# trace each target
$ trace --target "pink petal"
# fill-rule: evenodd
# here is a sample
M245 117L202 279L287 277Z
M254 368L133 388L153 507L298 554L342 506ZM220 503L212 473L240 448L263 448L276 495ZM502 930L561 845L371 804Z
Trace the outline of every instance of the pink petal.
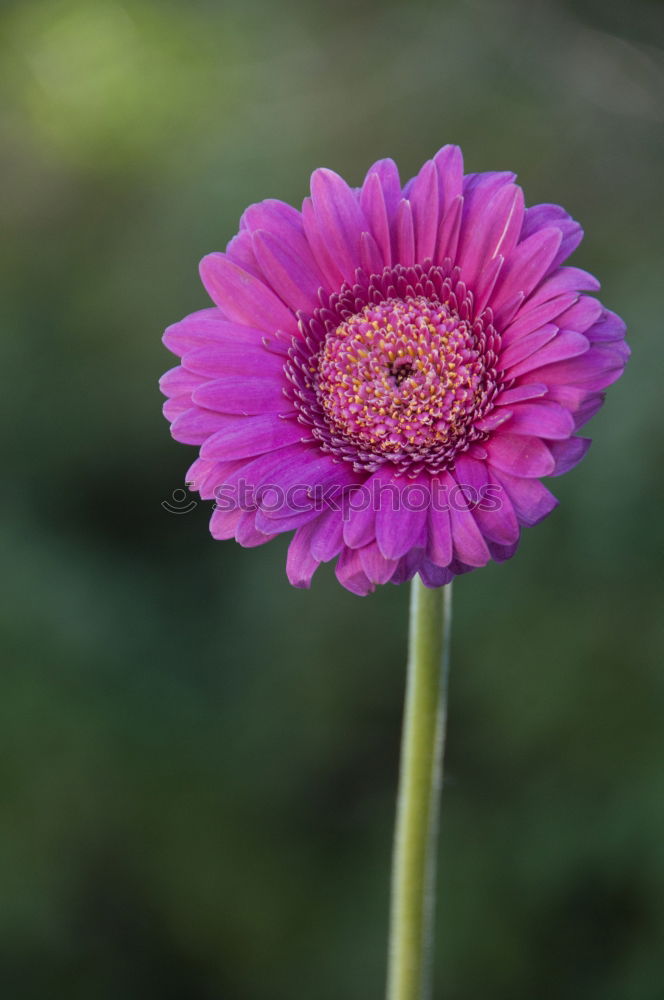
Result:
M556 476L561 475L569 471L581 461L587 452L591 443L591 439L578 437L573 437L566 441L552 442L550 448L552 454L555 462L555 469L551 474Z
M561 243L561 235L558 229L546 229L535 233L517 246L506 260L502 273L500 287L491 302L495 312L516 294L522 291L527 297L544 276Z
M538 351L553 339L560 329L555 324L547 324L520 338L507 347L501 350L499 363L502 370L509 374L511 369Z
M367 230L367 223L359 207L357 198L343 179L333 171L324 168L314 171L311 180L311 193L314 210L320 229L321 236L334 260L346 280L353 281L359 262L359 249L361 233Z
M513 415L507 427L507 431L511 434L522 435L531 435L553 440L569 438L574 431L574 420L570 413L556 402L543 400L534 402L527 402L516 405L513 410Z
M297 332L297 323L293 314L264 283L233 263L221 253L212 253L203 258L200 265L201 278L206 289L211 297L227 314L232 320L256 327L269 333L279 329L293 334Z
M504 487L507 492L520 523L530 526L537 524L551 512L559 502L538 479L517 477L499 469L495 474L496 478Z
M383 266L390 265L392 261L392 257L390 233L390 221L386 205L384 192L378 172L369 172L360 193L360 206L380 253Z
M415 263L415 239L411 206L407 199L402 199L397 210L396 227L396 261L406 267Z
M441 263L447 258L454 260L456 256L461 228L463 209L463 198L460 194L452 202L447 209L440 225L439 230L435 259L437 263Z
M200 409L197 405L192 407L176 418L171 427L171 435L179 443L201 445L207 437L219 430L222 420L219 414Z
M429 510L427 557L436 565L442 567L448 566L453 556L452 532L449 509L435 510L433 503Z
M381 552L376 542L373 542L359 549L360 561L363 570L367 577L372 583L379 584L383 584L389 581L393 575L397 565L397 560L385 558Z
M555 320L578 300L577 292L569 292L533 306L533 298L529 299L523 306L502 333L502 347L505 349L519 339L539 329L543 326ZM557 326L562 325L556 321Z
M473 516L484 538L500 544L512 545L519 537L519 526L512 504L502 488L490 475L486 463L473 460L462 454L457 460L453 477L461 487L470 487L468 495ZM495 487L493 494L488 490L491 485Z
M361 233L360 248L360 262L363 269L368 275L379 274L382 272L384 265L382 256L374 237L368 232Z
M362 567L360 554L359 550L344 548L339 557L335 570L337 578L345 588L359 596L365 596L374 590L375 586L367 577Z
M512 366L509 371L509 378L517 378L528 375L528 381L539 381L548 383L548 379L538 375L544 365L548 365L587 354L590 346L584 335L571 331L559 331L557 335L522 361Z
M515 403L534 398L545 396L549 390L544 383L534 383L513 387L500 393L494 405L501 407L513 405Z
M521 229L524 206L523 191L516 185L503 185L493 194L479 194L471 207L464 206L464 217L456 262L461 267L463 279L470 288L475 287L480 276L491 260L500 253L506 259L514 248Z
M289 413L293 406L284 394L284 381L276 378L256 377L247 376L240 378L233 375L227 375L206 383L195 391L192 398L197 405L220 413L249 415L265 413Z
M388 498L387 494L383 495L376 514L376 540L383 555L389 559L398 559L418 543L427 524L427 509L413 510L403 502L404 481L396 481L397 493L395 505L398 509L393 509L392 497ZM426 491L426 482L413 481L412 484Z
M450 521L455 557L470 566L483 566L489 561L490 555L486 542L474 517L469 509L459 509L459 500L450 500ZM457 481L448 473L444 473L442 478L447 482L450 497L458 497Z
M265 282L265 277L254 253L251 236L247 231L241 231L229 241L225 253L227 258L235 264L255 277L262 282Z
M313 525L309 524L297 530L289 546L286 565L286 570L289 581L295 587L309 589L314 572L320 564L312 555L310 547L310 539Z
M446 145L434 156L433 161L437 169L439 188L439 202L441 210L447 212L453 201L462 194L463 182L463 157L460 147L453 145Z
M415 255L418 262L422 263L428 259L433 259L435 251L440 216L439 212L438 189L438 177L434 161L428 161L421 169L414 181L409 194L409 199L412 210L415 241Z
M237 526L245 513L241 508L236 508L231 511L216 509L213 511L210 522L210 530L212 537L216 540L227 540L235 537Z
M308 434L305 427L293 420L284 420L273 414L262 414L250 417L228 417L224 426L205 441L201 449L201 458L213 460L223 459L230 460L254 457L302 440Z
M272 288L291 309L313 311L319 303L318 292L323 283L323 279L310 254L302 258L288 243L278 236L264 230L258 230L252 235L256 256Z
M618 379L624 368L625 360L610 349L593 346L580 356L545 365L530 372L529 377L546 382L548 385L561 384L574 384L590 391L598 391L607 387Z
M500 431L486 444L490 464L513 475L528 477L538 477L550 475L553 471L555 463L549 449L539 438L517 435L513 435Z
M223 376L251 376L272 378L279 377L283 371L283 358L268 351L259 341L251 344L234 343L199 347L188 351L183 355L182 364L187 370L200 376L215 378Z
M187 395L191 400L191 394L204 380L200 375L192 373L183 367L178 365L162 375L159 381L159 387L161 392L168 397L174 397L183 395Z

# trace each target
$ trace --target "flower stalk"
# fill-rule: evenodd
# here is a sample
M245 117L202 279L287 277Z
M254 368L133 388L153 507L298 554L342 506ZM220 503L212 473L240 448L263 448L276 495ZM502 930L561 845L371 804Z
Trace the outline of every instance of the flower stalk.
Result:
M393 862L388 965L387 1000L428 1000L431 994L431 977L438 822L446 722L446 699L451 623L451 583L441 588L427 589L416 575L411 584L410 624L407 676Z

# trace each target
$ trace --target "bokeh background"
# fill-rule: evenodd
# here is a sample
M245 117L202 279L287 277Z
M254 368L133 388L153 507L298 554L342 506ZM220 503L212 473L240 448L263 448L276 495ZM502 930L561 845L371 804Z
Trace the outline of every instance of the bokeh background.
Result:
M4 0L0 14L3 407L4 472L1 496L4 561L0 618L6 662L0 674L0 994L9 1000L296 1000L366 1000L382 996L392 827L404 672L407 590L388 586L366 600L344 593L324 568L308 593L290 589L284 575L285 539L251 552L209 539L207 503L178 516L161 507L181 485L194 451L170 440L156 379L173 361L159 342L163 327L207 302L195 266L204 252L225 247L246 204L270 196L299 204L315 166L331 166L357 184L370 161L391 154L408 177L444 142L461 142L469 170L515 168L531 202L559 201L584 223L588 235L574 262L602 276L604 301L628 320L634 359L591 429L597 440L583 466L553 485L562 505L545 524L526 533L517 559L462 578L456 585L449 746L442 829L436 996L447 1000L661 1000L664 996L664 629L662 617L662 173L664 169L664 7L658 2L452 0L446 3L274 2L270 0Z

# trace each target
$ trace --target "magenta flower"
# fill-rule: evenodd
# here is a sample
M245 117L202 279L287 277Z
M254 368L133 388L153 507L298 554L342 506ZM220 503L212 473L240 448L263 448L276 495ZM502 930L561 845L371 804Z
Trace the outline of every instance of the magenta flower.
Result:
M523 525L537 524L558 502L540 480L567 472L583 457L591 441L575 434L601 407L604 389L619 377L629 355L623 321L591 296L600 286L586 271L562 265L582 239L582 228L562 208L548 203L525 209L523 192L509 171L464 175L461 150L447 145L404 186L391 159L374 163L358 190L329 169L316 170L301 212L275 199L248 207L225 253L211 253L201 261L201 279L214 304L168 328L163 341L182 361L161 379L173 438L201 449L186 478L204 499L217 499L210 526L213 536L255 546L294 529L287 562L289 580L307 587L318 564L337 558L336 576L348 590L365 595L379 582L401 583L419 573L426 586L438 587L458 574L514 555Z

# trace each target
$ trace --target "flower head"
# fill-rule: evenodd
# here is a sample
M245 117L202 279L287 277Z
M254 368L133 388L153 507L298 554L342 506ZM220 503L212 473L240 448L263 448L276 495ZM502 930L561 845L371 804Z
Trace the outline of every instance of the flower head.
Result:
M306 587L319 563L337 558L336 575L346 588L364 595L380 582L403 582L418 572L427 586L440 586L457 574L514 554L522 526L538 523L557 503L540 479L568 471L584 456L590 441L574 434L602 406L604 389L620 376L629 354L623 321L591 296L600 285L588 272L562 264L582 240L582 228L560 207L546 203L525 209L523 193L510 172L464 174L460 149L447 145L404 186L391 159L374 163L358 190L330 170L316 170L301 212L275 199L248 207L225 253L211 253L201 261L201 278L214 304L168 328L163 341L182 361L161 380L174 439L201 447L187 478L203 499L216 499L210 527L214 537L256 546L283 532L294 531L286 566L291 583Z

